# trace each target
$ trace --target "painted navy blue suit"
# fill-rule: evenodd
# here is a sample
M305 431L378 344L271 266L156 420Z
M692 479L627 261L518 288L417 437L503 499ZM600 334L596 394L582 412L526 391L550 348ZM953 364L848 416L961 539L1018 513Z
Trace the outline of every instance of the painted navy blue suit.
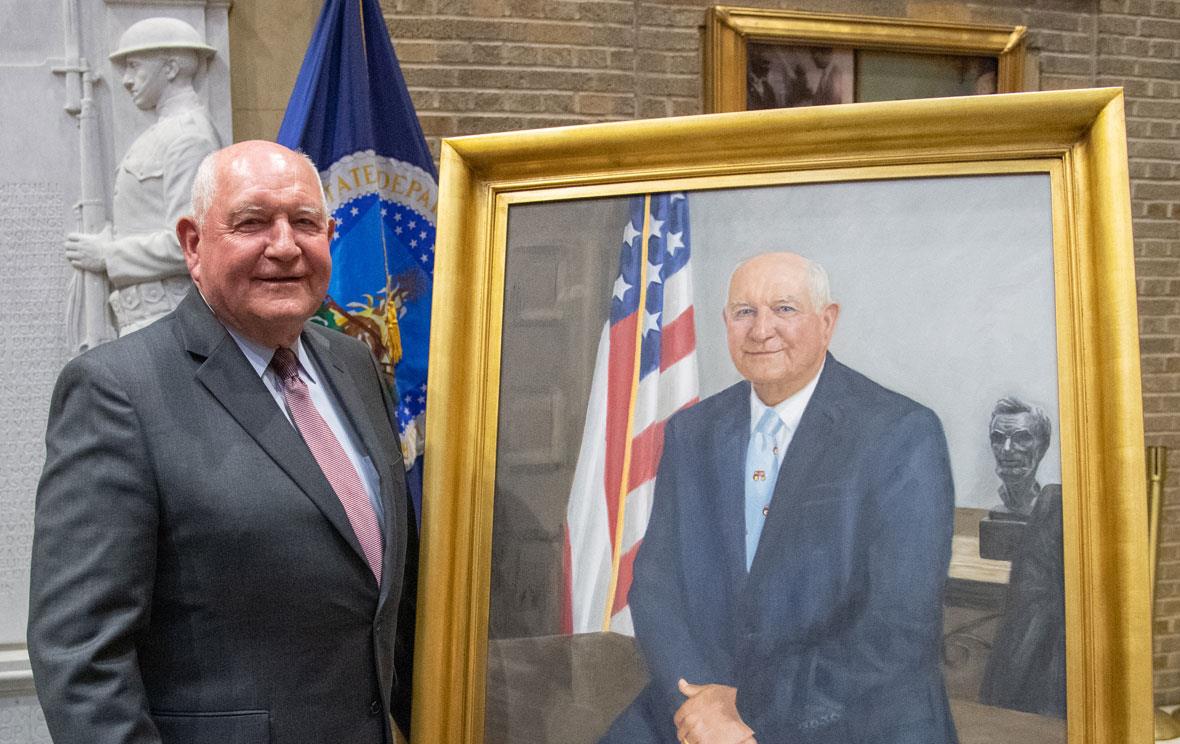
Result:
M941 671L942 594L950 556L953 514L953 489L945 438L935 413L911 400L880 386L829 356L782 464L765 526L749 572L745 568L743 469L750 428L750 383L741 382L674 416L668 423L650 523L637 558L629 598L637 639L651 675L651 682L614 724L603 742L676 742L673 715L683 701L676 680L736 686L738 710L761 744L953 744L957 741Z

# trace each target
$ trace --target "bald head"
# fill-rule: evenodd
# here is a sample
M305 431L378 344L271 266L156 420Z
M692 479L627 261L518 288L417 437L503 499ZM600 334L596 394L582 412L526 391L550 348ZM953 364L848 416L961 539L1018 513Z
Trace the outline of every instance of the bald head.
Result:
M756 272L769 271L789 271L801 269L806 279L809 294L813 307L820 308L832 303L829 277L825 268L817 262L792 252L765 252L746 258L736 265L730 275L730 285L739 271L748 270Z
M729 351L736 368L753 386L760 399L768 405L775 405L805 387L821 370L840 309L830 299L826 272L817 263L797 254L786 252L762 253L743 262L733 271L724 313Z
M217 172L220 167L235 169L247 168L260 157L273 159L276 163L288 161L301 161L301 165L309 170L318 184L324 213L328 212L325 194L314 162L302 152L294 151L276 143L262 140L252 140L234 144L211 153L201 162L194 180L191 198L192 217L201 226L216 195L218 182Z

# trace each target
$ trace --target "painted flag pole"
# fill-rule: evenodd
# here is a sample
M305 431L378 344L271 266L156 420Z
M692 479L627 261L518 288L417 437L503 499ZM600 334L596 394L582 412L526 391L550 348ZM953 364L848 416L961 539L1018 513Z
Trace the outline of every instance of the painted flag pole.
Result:
M325 0L295 85L276 141L306 154L317 164L336 229L332 247L333 270L327 298L316 319L366 342L394 385L407 481L419 521L421 517L421 481L437 197L437 172L418 121L377 0Z
M581 445L567 508L564 566L566 591L561 623L565 633L610 631L632 635L628 596L634 562L650 515L656 474L663 447L664 424L675 412L696 402L699 395L687 196L681 193L632 196L630 220L625 225L610 314L601 334Z

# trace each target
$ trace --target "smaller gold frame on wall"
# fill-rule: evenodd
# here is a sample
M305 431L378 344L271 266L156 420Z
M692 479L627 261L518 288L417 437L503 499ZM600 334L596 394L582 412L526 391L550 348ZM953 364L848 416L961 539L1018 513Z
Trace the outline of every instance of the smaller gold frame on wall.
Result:
M704 52L704 110L709 113L823 104L1025 91L1026 27L983 25L719 6L707 10Z

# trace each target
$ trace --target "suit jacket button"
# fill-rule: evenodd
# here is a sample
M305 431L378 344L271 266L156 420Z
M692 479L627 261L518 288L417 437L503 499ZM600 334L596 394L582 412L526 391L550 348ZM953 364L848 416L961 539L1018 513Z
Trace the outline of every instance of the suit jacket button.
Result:
M370 715L375 716L381 714L381 703L377 700L373 700L370 705L369 711Z

